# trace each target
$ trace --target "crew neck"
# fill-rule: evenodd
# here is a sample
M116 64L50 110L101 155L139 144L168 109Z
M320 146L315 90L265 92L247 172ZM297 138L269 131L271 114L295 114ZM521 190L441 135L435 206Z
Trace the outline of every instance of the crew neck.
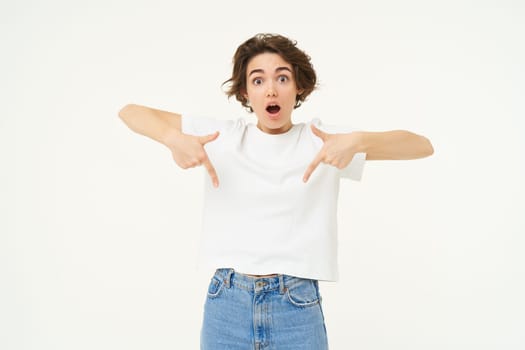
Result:
M296 130L298 129L299 124L292 124L291 128L286 131L286 132L274 134L265 132L258 127L257 124L251 124L256 133L257 133L264 136L262 137L275 138L285 137L291 134Z

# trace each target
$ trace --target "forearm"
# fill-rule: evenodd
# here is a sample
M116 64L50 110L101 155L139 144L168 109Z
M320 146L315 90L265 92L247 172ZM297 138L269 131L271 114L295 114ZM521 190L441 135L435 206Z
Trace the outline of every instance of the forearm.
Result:
M128 104L121 109L118 114L121 119L131 130L168 146L167 142L174 133L180 133L181 129L181 116L178 114L159 110L148 107L132 104Z
M361 141L360 144L360 151L367 154L366 160L402 160L422 158L433 154L433 148L429 140L425 137L408 131L400 130L394 130L383 132L359 132Z

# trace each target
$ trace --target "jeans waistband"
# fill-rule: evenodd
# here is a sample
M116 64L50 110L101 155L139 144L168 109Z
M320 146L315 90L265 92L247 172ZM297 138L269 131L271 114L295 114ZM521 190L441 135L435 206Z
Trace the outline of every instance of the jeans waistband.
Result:
M305 281L312 281L316 284L319 283L315 280L311 280L293 276L281 274L278 274L274 276L260 277L251 276L237 272L231 268L221 268L216 270L215 275L217 277L224 282L226 287L230 288L232 285L245 290L255 292L275 290L278 289L282 295L285 293L287 289L291 288L296 285Z

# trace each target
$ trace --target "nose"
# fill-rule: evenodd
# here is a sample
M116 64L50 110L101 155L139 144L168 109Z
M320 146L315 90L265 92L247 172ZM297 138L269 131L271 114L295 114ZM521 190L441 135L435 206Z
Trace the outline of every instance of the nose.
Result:
M277 94L272 83L271 82L268 86L266 94L267 97L273 97L277 96Z

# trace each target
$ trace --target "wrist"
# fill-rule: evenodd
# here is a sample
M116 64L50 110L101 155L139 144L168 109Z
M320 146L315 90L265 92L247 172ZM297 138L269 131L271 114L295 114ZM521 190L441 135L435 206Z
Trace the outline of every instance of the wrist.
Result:
M183 135L181 131L176 128L172 127L168 127L163 134L160 141L163 144L167 147L171 149L175 147L178 140L180 140Z
M370 137L369 133L361 131L354 131L356 132L352 132L352 134L355 138L356 142L355 143L355 148L356 152L354 153L367 153L368 149L369 149Z

